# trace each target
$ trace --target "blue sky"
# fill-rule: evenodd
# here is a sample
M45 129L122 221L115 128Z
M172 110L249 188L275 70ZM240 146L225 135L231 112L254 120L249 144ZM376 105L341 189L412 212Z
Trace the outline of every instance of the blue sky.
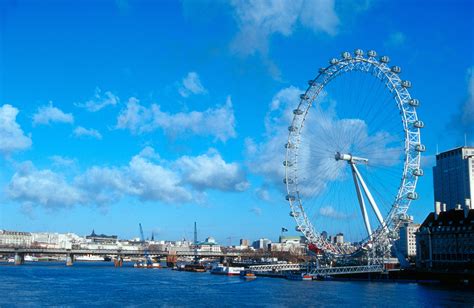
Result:
M271 109L277 101L292 107L298 103L297 94L327 61L345 51L374 49L391 57L393 63L403 67L403 77L413 81L412 95L422 102L417 114L427 124L421 137L428 149L422 161L427 175L419 182L420 200L413 203L410 212L418 222L433 208L431 167L437 147L442 150L464 144L464 132L470 144L474 144L474 4L470 1L241 1L141 1L137 0L97 1L26 1L4 0L0 2L0 154L0 187L0 229L86 233L92 229L125 237L137 237L139 221L147 232L155 231L159 238L174 239L192 236L192 223L197 220L203 237L212 235L225 244L240 238L278 237L281 226L294 229L280 178L284 139L280 141L280 154L273 147L279 109Z

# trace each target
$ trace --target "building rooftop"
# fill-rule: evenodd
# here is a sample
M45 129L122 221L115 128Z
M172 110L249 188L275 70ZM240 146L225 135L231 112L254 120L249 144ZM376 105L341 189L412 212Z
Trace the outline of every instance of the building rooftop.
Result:
M459 226L474 225L474 209L469 209L466 218L464 209L458 210L460 209L451 209L451 210L440 212L437 218L434 212L430 213L421 225L421 227L425 227L448 226Z
M459 151L459 152L464 149L470 150L474 150L474 147L466 146L462 146L454 148L436 154L436 158L439 159L439 157L443 157L450 156L448 155L456 152Z
M94 229L93 231L92 229L92 233L90 235L86 236L87 239L94 238L104 238L117 239L117 235L110 235L110 236L103 234L96 234Z

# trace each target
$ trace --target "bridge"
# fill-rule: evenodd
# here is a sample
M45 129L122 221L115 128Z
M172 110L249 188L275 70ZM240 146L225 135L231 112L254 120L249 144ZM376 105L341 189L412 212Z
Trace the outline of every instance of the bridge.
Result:
M298 271L302 270L306 268L306 266L299 264L291 264L285 263L283 264L273 264L259 265L255 265L249 266L249 269L255 272L271 272L290 271Z
M145 251L142 249L131 250L113 249L84 249L80 248L74 249L46 248L29 248L7 247L0 247L0 254L6 254L15 255L15 264L18 265L24 263L24 255L66 255L66 265L71 266L74 260L74 256L81 255L116 256L117 259L121 260L125 257L141 257L145 256ZM227 253L223 252L203 251L185 250L179 251L148 250L148 255L155 257L170 257L174 258L181 257L189 257L197 255L200 258L232 258L253 256L253 254L246 252L231 252Z
M308 270L308 274L314 277L321 276L331 276L347 274L375 273L380 273L384 272L384 268L383 264L376 264L372 265L347 266L331 267L325 267L311 268ZM307 269L307 266L303 264L269 264L267 265L259 265L249 266L249 269L257 273L273 272L296 271L303 271Z

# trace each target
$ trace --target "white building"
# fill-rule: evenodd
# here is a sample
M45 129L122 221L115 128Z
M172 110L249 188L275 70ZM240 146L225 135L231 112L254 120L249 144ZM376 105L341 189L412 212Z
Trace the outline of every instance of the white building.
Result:
M399 239L397 243L397 247L399 251L405 258L409 258L416 257L416 233L421 225L416 224L411 221L410 222L406 222L402 224L399 230Z
M289 252L296 253L303 253L306 249L305 239L300 236L280 236L280 239L278 243L271 243L270 246L270 250L273 251Z
M434 193L435 201L445 205L445 210L455 209L458 204L464 205L466 199L474 200L474 147L460 147L436 155L436 164L433 168ZM471 209L474 207L471 204Z
M0 230L0 246L7 247L30 247L32 242L32 237L31 233L27 232L11 231L4 230Z

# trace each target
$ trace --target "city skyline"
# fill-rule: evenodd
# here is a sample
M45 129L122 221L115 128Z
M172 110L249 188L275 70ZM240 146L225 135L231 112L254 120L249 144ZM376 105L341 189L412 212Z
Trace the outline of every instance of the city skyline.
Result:
M374 49L391 57L393 64L402 66L402 75L413 82L412 94L422 102L417 114L425 123L421 139L428 149L421 160L425 175L419 182L419 199L412 204L409 213L420 223L433 207L432 169L436 152L464 145L465 133L468 145L474 146L474 63L472 18L473 2L459 1L456 6L445 2L369 2L363 4L322 2L319 6L310 2L218 2L174 2L102 1L91 12L87 4L58 3L42 5L34 1L6 1L0 5L1 28L0 125L0 185L2 189L0 212L0 229L26 231L73 232L84 236L92 230L125 238L138 237L138 222L161 239L191 238L193 222L197 221L202 237L213 236L224 244L227 238L276 238L282 225L296 235L285 196L282 180L285 138L275 143L274 134L283 124L285 108L294 108L309 79L333 57L345 51ZM396 7L404 5L403 16Z

